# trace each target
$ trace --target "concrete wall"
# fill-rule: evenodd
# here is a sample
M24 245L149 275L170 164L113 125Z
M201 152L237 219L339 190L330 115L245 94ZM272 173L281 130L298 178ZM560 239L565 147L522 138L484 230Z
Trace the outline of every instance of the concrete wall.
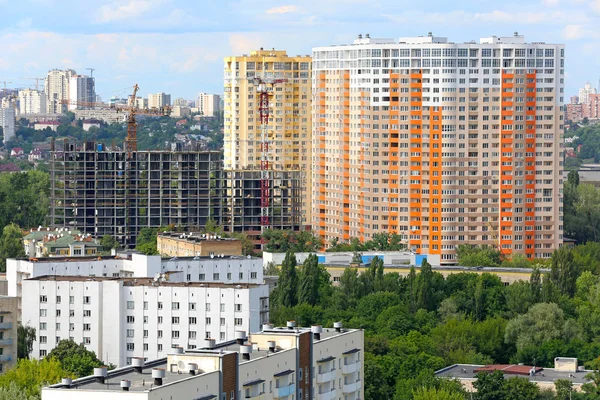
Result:
M183 256L206 256L223 254L226 255L233 255L242 256L242 244L240 240L227 239L203 240L197 241L184 238L162 235L158 235L157 240L157 247L158 253L162 255L182 257Z

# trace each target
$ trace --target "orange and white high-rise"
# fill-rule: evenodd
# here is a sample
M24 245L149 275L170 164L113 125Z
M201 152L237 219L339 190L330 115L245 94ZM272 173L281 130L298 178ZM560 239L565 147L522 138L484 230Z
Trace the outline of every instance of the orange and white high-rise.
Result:
M431 34L427 36L395 39L377 39L359 35L353 44L313 48L312 229L327 240L369 239L377 232L395 232L401 234L408 247L419 254L436 255L442 264L455 263L457 244L498 246L504 254L524 254L529 258L547 258L562 242L562 207L564 46L537 42L527 43L522 35L483 38L478 42L454 43Z

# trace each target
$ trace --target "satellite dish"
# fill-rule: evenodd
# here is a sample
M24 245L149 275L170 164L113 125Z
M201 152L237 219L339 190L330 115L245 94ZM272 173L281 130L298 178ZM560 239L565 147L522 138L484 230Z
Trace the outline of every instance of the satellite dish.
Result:
M157 282L160 280L161 275L160 273L156 273L154 277L154 281Z
M178 369L181 370L185 370L186 366L186 365L183 361L179 361L178 364Z

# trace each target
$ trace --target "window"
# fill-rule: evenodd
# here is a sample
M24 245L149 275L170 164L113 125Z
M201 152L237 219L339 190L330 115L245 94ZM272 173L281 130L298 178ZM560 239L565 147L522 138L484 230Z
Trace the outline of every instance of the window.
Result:
M189 336L189 339L196 339L196 336L197 332L195 331L190 331L188 332Z
M40 309L40 317L46 317L47 315L47 310L45 309Z
M91 298L90 300L90 296L84 296L83 299L83 304L90 304Z
M213 273L213 280L217 281L218 279L219 281L219 273Z
M205 320L206 325L210 325L211 323L211 318L209 317L208 316Z
M220 326L225 326L225 318L220 318Z
M127 337L131 337L130 338L134 337L134 330L132 329L127 329Z
M163 332L162 330L158 330L157 332L157 336L158 338L162 338L163 336Z
M40 331L46 330L47 328L47 323L45 322L41 322L40 325L39 330L40 328Z
M251 279L256 279L257 277L257 272L251 272Z
M145 301L143 303L143 308L144 310L148 310L148 303L149 302Z
M196 310L196 303L189 303L189 310L194 311L192 310Z
M148 337L148 330L143 330L143 337L146 338Z
M225 312L225 303L221 303L220 306L220 312Z
M40 298L40 303L47 303L47 296L45 295L41 295Z
M205 279L205 274L199 274L199 281L204 281Z
M164 309L163 308L163 304L162 302L158 302L157 304L157 308L160 310Z
M162 324L163 322L163 318L162 316L158 316L157 321L158 324Z
M195 325L197 322L197 318L195 317L189 317L189 324L191 325Z
M179 317L172 317L172 324L179 324Z
M134 344L135 343L127 343L126 348L127 346L127 351L133 351L135 347Z
M91 344L91 338L89 337L84 337L83 336L84 344L88 345Z
M75 329L74 323L70 323L69 325L69 329L70 331L74 331Z
M135 321L135 317L130 315L128 316L127 317L127 323L134 323Z
M86 331L90 331L91 329L91 324L87 323L83 324L83 330Z
M179 338L179 331L172 331L172 338Z
M59 309L57 310L56 311L56 317L60 317L61 315L61 310Z
M149 350L149 346L148 343L144 343L143 345L143 349L144 351L148 351Z
M236 304L235 305L235 311L238 312L242 311L242 304L238 304L240 303Z
M69 310L69 317L74 317L75 315L75 310Z
M45 357L47 354L47 350L40 350L40 357ZM2 369L2 364L0 364L0 372Z
M91 317L91 310L83 310L83 316L86 317Z
M173 302L172 305L172 310L179 310L179 302Z
M59 304L61 303L61 296L56 296L56 303Z
M220 332L220 340L223 341L225 340L225 332Z
M134 309L134 302L132 301L127 301L127 309Z
M70 304L74 304L74 296L70 296L69 298L69 302Z
M243 272L240 272L239 275L239 279L242 280L243 278L243 274L244 276Z
M60 331L61 325L60 323L56 323L56 331Z
M241 326L243 323L243 319L241 318L235 318L235 325L237 326Z
M162 344L159 344L157 345L157 349L160 353L163 349L163 345Z

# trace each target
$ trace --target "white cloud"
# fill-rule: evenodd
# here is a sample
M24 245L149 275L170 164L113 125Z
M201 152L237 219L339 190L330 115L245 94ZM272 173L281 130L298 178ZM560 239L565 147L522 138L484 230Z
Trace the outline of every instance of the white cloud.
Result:
M559 4L559 0L543 0L541 1L543 5L553 7L558 5Z
M585 29L583 25L573 25L569 24L571 25L566 25L563 30L563 37L567 40L576 40L586 35Z
M584 12L576 11L569 12L564 10L558 11L532 11L508 12L497 10L473 13L462 10L458 10L444 13L408 12L397 14L384 14L382 16L396 22L409 23L414 23L414 21L431 24L450 24L454 25L457 21L462 21L463 24L475 24L479 23L492 24L514 24L516 20L521 24L546 24L567 23L575 20L586 23L589 19Z
M600 13L600 0L592 0L590 3L590 5L593 11L597 12L595 13Z
M161 0L130 0L126 1L117 1L104 5L97 10L98 18L95 20L100 23L104 23L133 18L140 16L159 7L164 2Z
M233 33L229 35L229 42L231 49L230 54L248 54L252 50L257 50L262 47L269 47L264 35L260 33Z
M294 13L298 12L298 7L293 5L286 5L282 6L276 7L271 8L266 11L267 14L281 14Z

